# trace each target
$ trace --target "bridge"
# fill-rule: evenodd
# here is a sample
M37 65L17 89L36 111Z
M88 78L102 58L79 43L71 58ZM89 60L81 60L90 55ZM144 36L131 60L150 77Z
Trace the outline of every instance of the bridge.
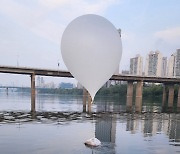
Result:
M131 110L132 106L133 94L133 83L136 82L136 94L135 105L136 111L141 111L142 101L142 92L143 82L159 83L163 83L164 84L163 93L162 105L164 105L166 101L167 95L167 90L169 90L168 97L168 107L172 108L173 107L174 97L174 86L176 83L179 87L178 92L177 107L179 107L180 109L180 78L159 77L151 76L142 76L126 75L121 74L117 75L113 75L110 79L111 80L123 81L127 81L128 85L127 86L127 98L126 103L127 109ZM44 69L34 68L20 67L4 66L0 66L0 73L8 73L15 74L30 75L31 77L31 111L35 111L35 76L37 75L44 76L63 77L73 78L72 74L70 72L61 70ZM87 91L84 91L84 94L87 94Z
M42 69L36 68L19 67L1 66L0 67L0 73L8 73L17 74L32 75L49 76L60 77L64 77L73 78L73 77L70 72L61 70ZM120 74L118 75L113 75L110 80L127 81L133 81L133 82L137 81L148 82L163 83L167 83L180 84L180 78L176 78L160 77L147 76L143 76L127 75Z
M24 88L28 88L30 87L26 87L14 86L0 86L0 89L15 89Z

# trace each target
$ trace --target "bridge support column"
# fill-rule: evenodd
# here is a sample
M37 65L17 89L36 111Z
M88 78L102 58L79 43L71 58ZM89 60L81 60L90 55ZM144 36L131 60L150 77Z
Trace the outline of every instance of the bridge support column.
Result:
M178 93L177 106L179 109L180 107L180 86L179 84Z
M6 89L6 95L8 95L8 86Z
M87 94L88 94L87 90L83 87L83 112L86 112L86 108Z
M31 112L35 112L35 74L33 74L35 73L31 74Z
M163 86L163 90L162 103L162 107L164 107L167 100L167 88L165 84Z
M92 104L92 99L88 91L88 112L90 113L91 112Z
M136 87L136 95L135 108L136 112L141 112L142 108L142 92L143 82L142 81L138 81Z
M174 85L172 84L170 84L169 87L168 102L168 107L171 108L173 107L174 95Z
M127 94L126 107L127 111L131 111L132 109L133 95L133 82L132 81L128 81L127 88Z

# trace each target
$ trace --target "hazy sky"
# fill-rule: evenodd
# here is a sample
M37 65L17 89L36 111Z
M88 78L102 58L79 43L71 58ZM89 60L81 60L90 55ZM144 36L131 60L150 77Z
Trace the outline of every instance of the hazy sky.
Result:
M66 69L61 56L60 45L62 34L66 26L75 18L81 15L89 13L101 15L106 18L115 25L116 28L122 28L122 36L123 50L122 59L120 65L120 70L125 69L129 69L129 58L134 56L137 54L141 54L144 58L150 50L160 50L164 56L168 57L178 48L180 48L180 0L0 0L0 65L21 66L44 68L58 69L58 61L60 65L59 69ZM16 75L8 75L0 74L0 84L10 84L12 83L20 85L25 85L30 83L30 78L26 76ZM65 81L65 79L53 78L48 78L47 81L54 81L56 82Z

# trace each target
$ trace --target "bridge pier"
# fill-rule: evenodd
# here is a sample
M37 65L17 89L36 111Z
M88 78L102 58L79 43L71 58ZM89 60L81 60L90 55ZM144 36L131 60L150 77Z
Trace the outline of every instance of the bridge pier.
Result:
M180 107L180 86L179 84L178 93L177 106L179 109Z
M6 95L8 95L8 86L6 89Z
M83 87L83 112L86 112L86 103L88 91Z
M137 112L141 112L142 108L142 92L143 82L141 81L137 81L136 90L136 95L135 108L136 113Z
M163 90L162 103L162 107L164 107L167 100L167 87L165 83L163 86Z
M31 74L31 112L35 112L35 74L33 74L35 73Z
M92 105L92 99L88 91L88 112L91 113Z
M86 112L86 106L87 104L87 110L90 114L91 111L92 105L92 100L90 95L88 91L84 88L83 89L83 112ZM88 103L86 103L86 102L87 102Z
M132 110L133 98L133 81L128 81L127 88L127 96L126 105L126 109L127 111L131 111Z
M168 102L168 107L171 108L173 107L174 97L174 85L172 84L170 84L169 87Z

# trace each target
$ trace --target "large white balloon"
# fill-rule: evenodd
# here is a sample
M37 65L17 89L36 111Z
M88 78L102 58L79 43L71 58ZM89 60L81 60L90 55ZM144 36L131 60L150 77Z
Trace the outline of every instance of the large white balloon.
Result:
M93 101L95 95L100 88L108 81L115 72L119 65L122 53L122 48L121 39L117 30L108 20L103 17L97 15L90 14L84 15L76 18L68 25L63 34L61 42L61 51L64 62L68 69L75 78L87 89L91 96Z

